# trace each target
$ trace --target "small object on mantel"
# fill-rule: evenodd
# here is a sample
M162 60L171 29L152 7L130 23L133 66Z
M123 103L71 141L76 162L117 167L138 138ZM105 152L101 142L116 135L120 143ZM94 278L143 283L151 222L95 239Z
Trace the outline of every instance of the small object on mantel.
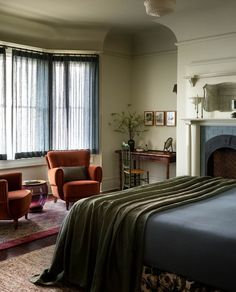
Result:
M146 151L146 153L149 149L148 150L148 146L149 145L145 144L144 151Z
M136 152L143 152L145 150L142 148L136 148Z
M236 118L236 112L232 112L231 114L231 118Z
M172 147L173 138L170 137L165 141L164 146L164 150L162 151L167 152L173 152L173 145Z

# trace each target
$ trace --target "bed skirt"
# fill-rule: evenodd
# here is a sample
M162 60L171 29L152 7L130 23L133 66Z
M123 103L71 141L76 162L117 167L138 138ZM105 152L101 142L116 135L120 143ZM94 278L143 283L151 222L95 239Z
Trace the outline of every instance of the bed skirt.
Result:
M169 291L180 292L223 292L223 290L217 289L195 281L191 280L179 275L173 273L165 272L161 271L156 268L149 267L147 266L143 266L141 282L141 287L140 292L171 292Z

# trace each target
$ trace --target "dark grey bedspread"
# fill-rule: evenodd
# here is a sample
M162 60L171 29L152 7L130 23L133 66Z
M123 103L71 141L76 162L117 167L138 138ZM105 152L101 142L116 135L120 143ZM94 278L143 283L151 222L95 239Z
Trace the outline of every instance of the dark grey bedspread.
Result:
M200 202L183 206L157 214L152 215L148 220L146 228L145 243L144 264L185 276L217 287L231 291L236 291L236 187L224 193Z

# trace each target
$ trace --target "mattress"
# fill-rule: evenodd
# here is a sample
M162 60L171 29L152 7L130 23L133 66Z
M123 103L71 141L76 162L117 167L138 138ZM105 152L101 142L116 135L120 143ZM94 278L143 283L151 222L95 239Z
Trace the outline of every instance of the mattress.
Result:
M236 187L223 193L208 199L172 209L150 216L147 222L145 234L144 264L150 266L166 271L173 272L198 281L223 289L231 291L235 291L236 240Z

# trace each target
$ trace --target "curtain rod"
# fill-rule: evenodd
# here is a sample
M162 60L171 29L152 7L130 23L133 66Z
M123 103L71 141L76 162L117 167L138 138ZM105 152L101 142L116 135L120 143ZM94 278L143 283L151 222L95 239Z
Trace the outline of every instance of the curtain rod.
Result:
M1 48L5 48L5 49L9 48L14 49L18 51L27 52L32 53L45 54L56 56L67 56L65 55L72 56L79 56L84 57L82 56L88 57L92 57L96 55L98 55L98 53L75 53L67 52L63 53L55 52L55 49L54 52L46 51L48 50L44 51L45 50L40 51L33 49L29 49L21 48L13 46L4 45L0 45Z
M82 50L77 53L76 50L68 50L46 49L42 48L32 47L25 45L20 45L12 43L4 42L5 41L0 41L0 47L6 48L4 49L10 48L18 50L40 53L44 53L58 55L80 55L84 56L93 55L99 55L100 52L98 51L84 51Z

